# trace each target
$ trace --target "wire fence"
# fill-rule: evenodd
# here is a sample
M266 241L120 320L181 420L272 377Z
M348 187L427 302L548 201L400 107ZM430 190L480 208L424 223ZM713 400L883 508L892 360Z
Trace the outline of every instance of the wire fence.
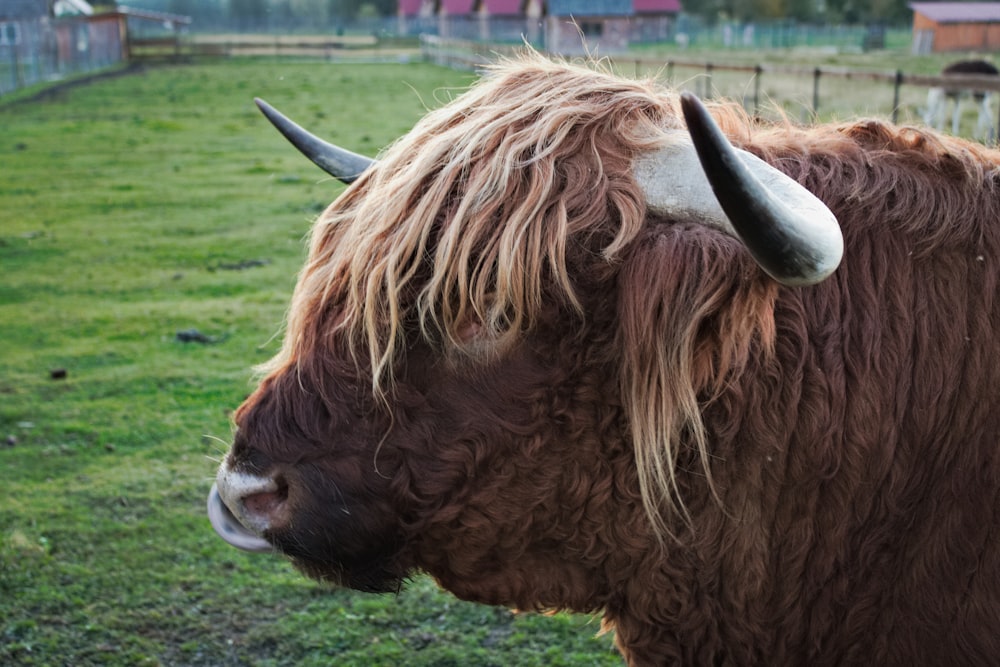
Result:
M958 114L950 128L953 134L976 138L986 143L995 143L1000 134L1000 111L989 106L1000 91L1000 77L977 75L932 76L908 74L898 70L863 70L840 67L801 67L766 64L736 64L677 58L668 59L617 55L606 58L613 68L625 74L658 77L678 90L688 90L705 99L726 98L738 101L754 116L765 118L790 117L803 123L862 116L881 116L897 123L931 123L944 130L941 115L947 111ZM424 36L421 40L423 59L449 67L476 69L493 60L500 54L511 55L517 47ZM932 108L935 96L946 91L957 100L950 110L940 106ZM976 101L975 105L959 105L961 99Z
M99 70L122 62L126 58L125 31L120 16L110 15L59 19L44 17L33 19L0 22L0 96L30 85L64 78L71 75Z

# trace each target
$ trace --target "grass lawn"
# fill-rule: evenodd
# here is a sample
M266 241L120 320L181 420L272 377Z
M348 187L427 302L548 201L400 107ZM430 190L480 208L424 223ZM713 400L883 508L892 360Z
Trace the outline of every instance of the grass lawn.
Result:
M215 537L204 514L205 495L230 432L229 413L251 389L250 368L273 354L311 219L341 190L267 126L250 99L260 94L315 131L356 151L372 154L410 127L423 111L469 83L471 75L425 65L347 65L238 61L158 68L71 88L43 99L0 106L0 448L0 665L619 665L609 637L594 638L600 623L590 617L522 614L459 602L422 577L399 596L371 596L320 587L297 574L280 558L242 554ZM213 342L180 342L176 333L195 328Z

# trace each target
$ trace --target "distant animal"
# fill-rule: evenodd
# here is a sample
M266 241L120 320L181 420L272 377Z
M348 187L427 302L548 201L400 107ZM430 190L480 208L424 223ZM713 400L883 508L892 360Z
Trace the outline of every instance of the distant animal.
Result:
M316 162L351 184L314 224L309 255L292 297L284 344L234 418L236 431L209 498L209 517L224 540L247 550L280 552L309 577L364 591L393 592L414 572L427 572L461 599L520 608L598 612L630 665L993 665L1000 653L1000 155L980 144L875 120L809 127L754 122L734 103L702 103L657 85L530 54L494 65L470 90L428 115L375 161L331 146L262 104L275 123Z
M962 100L973 99L978 113L974 138L984 142L991 142L995 140L995 120L992 108L992 101L995 95L989 91L970 89L960 84L929 88L926 108L923 121L939 130L943 129L948 103L952 103L952 114L951 133L958 136L962 110ZM1000 71L992 64L983 60L966 60L953 63L942 69L942 76L973 75L1000 76Z

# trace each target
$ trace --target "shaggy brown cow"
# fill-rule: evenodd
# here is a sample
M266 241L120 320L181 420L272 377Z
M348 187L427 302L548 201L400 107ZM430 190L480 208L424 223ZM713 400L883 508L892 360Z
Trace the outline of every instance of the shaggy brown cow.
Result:
M529 56L497 67L470 91L425 118L372 166L279 122L316 160L348 180L368 168L318 220L290 310L284 347L235 418L237 431L209 503L214 523L228 541L251 550L276 548L309 576L366 591L393 591L414 571L426 571L460 598L527 609L599 610L631 665L988 665L1000 660L1000 153L966 142L874 120L810 128L758 125L732 106L715 105L710 112L740 152L723 143L695 100L683 100L690 140L674 93L600 72ZM698 151L727 216L712 197L694 150Z

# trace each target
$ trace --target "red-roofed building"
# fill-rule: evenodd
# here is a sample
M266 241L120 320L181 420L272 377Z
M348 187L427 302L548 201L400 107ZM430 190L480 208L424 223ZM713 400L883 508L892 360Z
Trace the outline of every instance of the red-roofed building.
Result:
M482 0L482 5L484 12L490 16L516 16L525 14L524 0Z
M403 16L412 17L420 15L420 10L424 3L423 0L398 0L398 13Z
M401 34L419 34L425 32L436 32L436 16L438 9L437 0L398 0L397 12L398 22L398 29Z
M908 6L914 11L913 28L913 52L918 53L957 51L992 51L1000 49L1000 2L913 2Z
M476 4L476 0L440 0L440 6L439 15L448 16L468 16L473 13L474 4Z
M444 37L450 37L467 38L471 37L468 30L475 26L483 27L478 18L479 0L438 0L438 17L439 23L438 34Z
M667 41L673 38L673 21L681 10L680 0L398 0L398 14L401 34L428 32L452 38L507 42L528 42L558 53L610 53L622 50L632 41Z
M544 12L543 0L477 0L480 23L479 38L485 41L495 40L513 42L518 42L526 39L531 43L538 43L543 30L542 19Z
M633 9L637 15L650 14L668 14L677 15L681 10L680 0L633 0Z
M675 18L682 10L680 0L632 0L635 16L632 21L631 41L642 42L659 42L671 40L673 36L673 26Z

